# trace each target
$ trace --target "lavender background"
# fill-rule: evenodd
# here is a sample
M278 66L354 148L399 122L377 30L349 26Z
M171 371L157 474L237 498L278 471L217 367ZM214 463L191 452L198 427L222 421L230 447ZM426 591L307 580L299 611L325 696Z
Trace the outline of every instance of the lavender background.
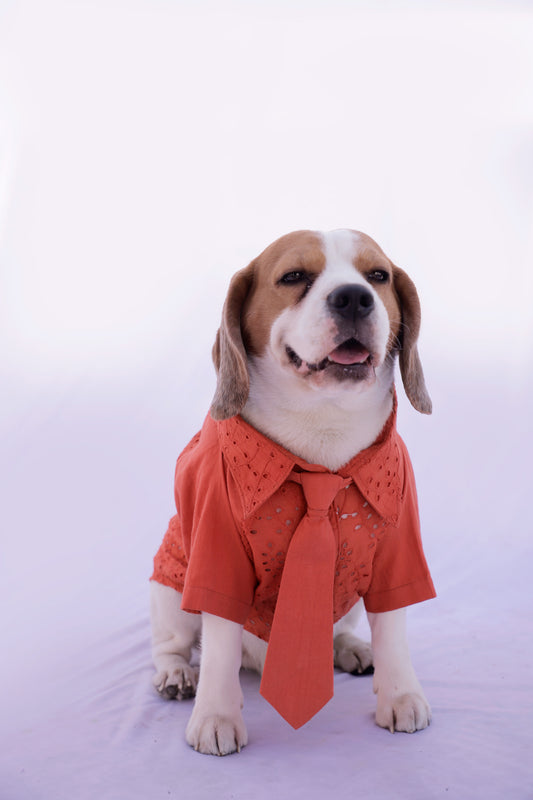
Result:
M533 189L533 12L529 2L342 2L225 2L5 0L0 3L0 357L1 512L0 577L0 800L84 798L302 798L332 796L387 798L533 798L532 741L531 456ZM335 699L301 731L293 732L258 695L258 677L244 673L245 712L251 743L240 756L211 760L191 752L182 736L191 705L161 702L151 691L147 577L171 513L174 459L204 418L215 385L210 351L229 277L278 235L297 228L353 227L371 234L416 281L423 303L422 357L436 412L429 419L415 414L401 391L399 422L417 473L425 545L439 597L409 611L411 654L435 711L431 728L413 736L388 734L374 725L371 680L337 674Z

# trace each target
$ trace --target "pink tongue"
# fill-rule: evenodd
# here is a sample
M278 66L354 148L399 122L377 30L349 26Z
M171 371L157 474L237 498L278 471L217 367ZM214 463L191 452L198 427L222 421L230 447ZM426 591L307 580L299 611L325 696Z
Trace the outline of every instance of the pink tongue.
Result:
M355 343L348 345L342 345L330 353L328 357L331 361L339 364L348 365L363 363L369 356L369 352L360 345Z

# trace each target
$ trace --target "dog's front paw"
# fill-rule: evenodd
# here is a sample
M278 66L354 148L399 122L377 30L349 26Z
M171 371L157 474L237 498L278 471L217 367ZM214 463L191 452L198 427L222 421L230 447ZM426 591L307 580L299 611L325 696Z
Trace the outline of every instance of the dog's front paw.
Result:
M198 668L190 666L185 660L180 657L176 657L175 663L157 671L153 678L153 685L161 696L166 699L173 699L180 700L189 699L195 696L198 679Z
M341 633L334 638L334 666L348 673L355 675L368 675L373 673L373 659L371 646L367 643L350 633Z
M423 694L411 692L395 696L378 696L376 719L376 724L393 732L397 731L411 733L425 728L431 723L431 709Z
M186 742L199 753L221 756L240 751L247 743L248 739L247 732L241 713L230 715L206 715L194 710L186 730Z

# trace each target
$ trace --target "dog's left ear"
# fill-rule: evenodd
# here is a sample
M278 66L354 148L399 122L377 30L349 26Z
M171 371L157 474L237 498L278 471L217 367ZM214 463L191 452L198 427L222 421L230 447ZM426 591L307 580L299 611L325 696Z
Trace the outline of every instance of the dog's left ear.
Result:
M414 408L422 413L431 414L432 410L432 403L426 388L422 366L418 353L417 342L420 330L421 316L420 302L416 288L413 282L403 270L394 265L394 286L400 304L402 321L400 335L401 348L399 358L400 370L406 394Z
M216 420L223 420L239 414L248 399L249 389L249 378L247 364L247 356L243 340L241 326L241 315L243 306L252 284L254 272L254 261L249 266L236 273L231 280L223 310L221 323L212 352L213 361L217 372L217 386L210 410L211 417Z

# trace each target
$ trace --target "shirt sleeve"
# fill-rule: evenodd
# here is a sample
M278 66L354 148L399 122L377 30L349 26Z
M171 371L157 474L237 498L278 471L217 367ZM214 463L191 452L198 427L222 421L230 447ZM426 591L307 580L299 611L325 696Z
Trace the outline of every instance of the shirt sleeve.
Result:
M414 604L435 597L436 594L422 547L418 506L413 468L405 446L401 441L404 471L404 485L402 509L397 527L389 527L377 546L372 569L372 578L367 592L364 597L366 610L375 613L388 611Z
M154 558L154 570L150 579L164 585L174 589L179 592L183 592L185 577L187 569L187 561L184 549L180 523L177 514L170 520L168 528L160 547Z
M187 566L183 588L182 609L193 612L204 611L244 625L252 606L256 581L254 569L241 537L240 528L230 501L227 483L229 478L215 431L211 431L207 444L177 463L175 487L176 502Z

